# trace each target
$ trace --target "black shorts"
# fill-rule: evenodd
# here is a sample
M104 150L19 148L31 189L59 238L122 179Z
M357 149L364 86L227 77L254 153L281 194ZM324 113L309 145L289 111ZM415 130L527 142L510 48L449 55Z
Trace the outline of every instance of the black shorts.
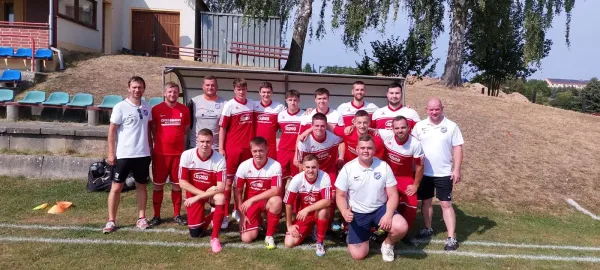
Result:
M116 165L113 171L114 174L113 181L117 183L124 183L131 172L135 181L140 184L147 184L149 181L149 166L151 162L151 157L147 157L130 158L116 159Z
M437 198L441 201L452 201L452 196L453 182L450 176L439 177L423 176L422 180L417 191L417 196L418 200L424 200L429 199L434 197L434 191Z

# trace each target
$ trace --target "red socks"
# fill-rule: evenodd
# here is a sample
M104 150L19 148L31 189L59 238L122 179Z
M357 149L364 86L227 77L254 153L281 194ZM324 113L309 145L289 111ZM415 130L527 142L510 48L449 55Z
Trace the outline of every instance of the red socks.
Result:
M329 219L323 219L325 220L319 219L317 219L317 242L319 243L323 243L327 230L329 227Z
M154 216L156 217L160 217L160 212L162 204L164 192L164 190L156 191L156 189L153 193L152 200L153 204Z
M280 214L274 214L270 212L267 212L267 225L266 236L274 236L275 232L276 234L278 224L280 219Z
M225 213L224 209L224 205L215 205L215 211L212 213L214 214L212 219L213 225L211 239L218 238L220 231L220 227L223 221Z
M173 203L174 211L174 217L179 216L181 211L182 197L182 191L180 190L178 191L171 191L171 198ZM161 196L161 201L162 199L162 194Z
M230 211L229 212L231 196L232 190L225 189L224 194L225 198L224 207L224 213L228 215L229 215Z

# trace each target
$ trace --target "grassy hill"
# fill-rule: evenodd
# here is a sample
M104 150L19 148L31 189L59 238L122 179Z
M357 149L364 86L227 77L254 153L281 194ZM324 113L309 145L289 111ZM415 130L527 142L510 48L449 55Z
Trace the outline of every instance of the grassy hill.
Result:
M503 98L485 96L461 88L450 90L437 85L418 84L407 86L407 104L416 109L422 118L426 117L425 106L428 98L435 96L442 98L448 118L458 123L465 139L463 174L463 182L456 186L455 199L461 203L488 204L503 211L510 212L526 208L537 210L546 210L552 213L571 211L566 202L566 198L572 198L588 209L600 209L600 201L597 196L600 191L600 145L595 139L600 132L600 118L575 112ZM97 97L108 94L126 95L126 80L133 75L140 75L147 80L147 97L160 96L161 73L163 65L209 65L202 63L170 59L112 55L111 56L81 57L72 61L65 72L49 74L45 81L32 88L50 91L83 92L93 93Z

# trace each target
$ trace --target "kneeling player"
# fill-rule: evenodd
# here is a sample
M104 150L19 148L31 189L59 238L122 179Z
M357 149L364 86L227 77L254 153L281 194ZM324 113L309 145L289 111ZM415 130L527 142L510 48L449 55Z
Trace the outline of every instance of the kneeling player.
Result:
M282 198L279 196L282 182L281 175L281 165L276 161L268 157L268 148L267 141L261 137L254 137L250 143L250 147L252 158L241 163L237 170L234 183L235 187L235 201L239 208L240 216L240 226L241 238L244 243L248 243L253 241L257 238L259 225L262 221L261 214L265 213L267 217L267 227L265 241L266 249L275 249L275 244L273 236L276 232L282 209ZM242 201L242 193L245 185L245 199Z
M223 192L225 186L224 182L226 179L226 165L224 157L218 152L212 150L213 138L213 133L208 129L201 129L197 135L197 147L184 151L181 157L179 174L180 186L186 193L186 199L184 202L188 216L188 225L191 238L200 237L202 233L208 226L212 219L213 229L210 244L213 252L218 254L222 249L221 244L218 238L221 224L225 215L224 208L225 198ZM210 202L215 205L215 211L204 217L204 211L205 205Z
M323 171L319 170L317 155L309 154L303 158L303 172L294 176L288 186L284 200L286 207L286 224L288 229L285 239L285 246L289 248L300 244L304 240L306 236L312 233L315 223L317 226L317 235L316 256L325 256L325 251L323 243L328 226L329 220L329 207L331 203L331 182L328 174ZM295 204L299 206L295 221L293 218L293 212Z

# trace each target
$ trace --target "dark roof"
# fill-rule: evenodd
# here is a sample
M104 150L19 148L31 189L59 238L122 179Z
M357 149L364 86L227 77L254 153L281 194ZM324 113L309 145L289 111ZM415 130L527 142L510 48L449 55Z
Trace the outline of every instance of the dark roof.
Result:
M576 85L587 85L589 82L589 80L580 80L564 79L560 79L548 78L547 80L552 84L557 84Z

